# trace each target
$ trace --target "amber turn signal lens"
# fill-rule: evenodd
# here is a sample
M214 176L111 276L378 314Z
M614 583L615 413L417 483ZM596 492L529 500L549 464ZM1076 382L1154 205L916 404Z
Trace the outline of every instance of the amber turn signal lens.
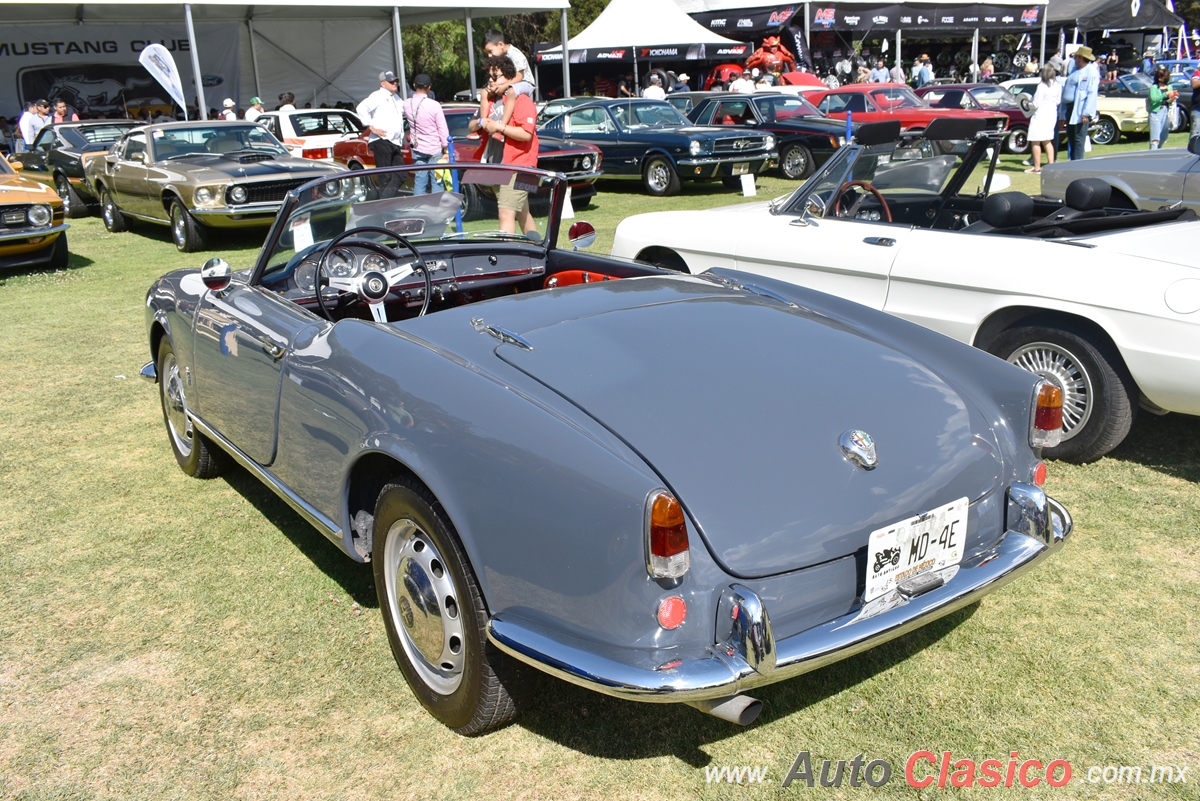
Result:
M648 498L646 530L647 569L653 578L678 578L683 576L690 567L689 545L685 514L679 501L667 491L659 489Z
M1034 447L1050 447L1060 444L1063 436L1063 413L1062 409L1063 395L1061 388L1052 382L1043 380L1037 385L1035 397L1036 404L1030 438L1030 444Z

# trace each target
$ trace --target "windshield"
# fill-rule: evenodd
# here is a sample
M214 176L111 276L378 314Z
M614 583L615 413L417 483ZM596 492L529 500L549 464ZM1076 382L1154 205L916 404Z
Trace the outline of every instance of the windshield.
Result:
M926 104L907 86L888 86L870 92L871 97L877 108L884 111L905 108L927 108Z
M761 117L765 122L780 121L809 116L823 116L812 104L805 99L798 96L784 95L770 97L756 97L753 102Z
M316 268L324 243L353 228L382 228L402 237L425 252L436 251L439 243L468 242L481 244L510 242L539 243L545 241L552 202L565 190L565 184L552 175L520 167L475 164L451 167L445 163L377 171L341 173L300 189L300 200L285 203L283 225L274 227L268 258L259 281L285 292L313 293ZM386 269L372 264L372 251L347 247L335 267L338 276L348 278L371 269ZM366 231L354 238L377 241L396 249L396 237L377 231ZM488 250L480 250L481 269L486 269ZM415 194L416 186L432 190Z
M969 140L936 140L918 139L898 143L842 148L820 173L804 185L783 205L784 213L801 214L807 212L816 216L832 216L841 211L838 202L848 182L865 182L886 198L903 196L910 200L942 194L961 167L972 146ZM974 194L982 191L990 163L983 158L962 188L962 192Z
M297 112L291 115L292 126L298 136L308 136L357 133L363 128L357 116L346 111L330 110Z
M633 103L612 106L610 109L619 126L624 130L634 130L647 128L682 127L690 125L690 121L675 107L665 102Z
M242 150L253 150L287 156L287 151L279 141L262 126L252 123L235 125L198 125L191 127L174 127L154 130L152 136L154 140L156 157L161 158L181 158L201 153L226 153Z
M997 85L975 87L971 91L971 95L978 103L986 108L1015 105L1013 93Z

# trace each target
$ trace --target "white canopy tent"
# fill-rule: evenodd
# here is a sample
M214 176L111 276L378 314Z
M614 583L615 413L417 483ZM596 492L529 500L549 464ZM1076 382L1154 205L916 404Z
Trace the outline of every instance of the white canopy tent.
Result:
M209 74L200 67L206 55L197 48L196 27L220 24L238 27L238 62L244 66L236 85L218 90L240 100L286 90L295 92L299 101L321 98L358 100L378 87L377 73L390 68L401 78L401 87L408 87L403 58L402 23L415 24L449 20L464 20L470 41L473 18L559 10L562 34L566 35L569 0L470 0L464 5L451 5L435 0L354 0L342 5L309 0L261 0L253 4L214 0L197 0L187 3L167 3L144 0L100 0L84 3L61 0L42 0L36 3L0 0L4 25L0 40L0 67L14 72L64 59L63 42L45 39L67 39L70 32L86 40L89 26L186 25L186 34L177 49L178 67L186 79L191 78L201 111L217 101L205 101L204 90ZM114 57L136 64L137 53L118 41ZM0 84L0 100L6 108L19 99L8 95L15 83ZM475 53L467 47L471 88L475 92ZM28 32L43 37L32 41L21 38ZM564 84L569 85L568 66L564 61Z
M568 53L616 48L631 48L634 54L634 69L636 77L639 53L645 57L672 57L669 53L654 52L667 48L696 45L730 46L742 43L710 31L683 12L673 0L612 0L602 13L584 30L567 42ZM561 46L543 52L549 53L561 52ZM569 57L563 57L564 65L569 61Z

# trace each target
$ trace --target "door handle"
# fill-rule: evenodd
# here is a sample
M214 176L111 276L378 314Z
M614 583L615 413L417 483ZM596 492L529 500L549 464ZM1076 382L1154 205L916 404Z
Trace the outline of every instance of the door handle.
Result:
M885 247L891 247L896 244L896 240L892 238L882 237L868 237L863 240L866 244L875 245Z
M285 348L277 343L269 337L264 336L257 338L264 352L276 361L280 360L286 352Z

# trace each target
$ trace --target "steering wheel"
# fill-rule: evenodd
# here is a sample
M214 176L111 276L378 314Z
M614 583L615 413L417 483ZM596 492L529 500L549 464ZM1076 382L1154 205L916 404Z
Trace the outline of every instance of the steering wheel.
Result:
M841 200L845 192L852 188L859 188L872 195L877 199L881 207L883 215L887 222L893 222L889 206L879 190L867 181L854 180L843 183L838 189L834 206L834 212L835 216L841 216ZM865 197L865 193L855 201L844 216L853 217Z
M317 303L323 316L332 322L334 318L326 305L322 290L326 285L343 292L355 295L368 304L376 322L387 323L386 310L383 302L396 284L419 269L424 277L424 301L418 316L426 315L432 296L432 278L419 252L413 244L404 237L386 228L375 226L360 226L345 231L331 239L323 248L317 261L315 291ZM329 274L328 260L335 247L342 242L372 250L393 261L402 261L402 255L397 250L371 239L351 239L361 233L379 233L393 239L413 255L413 264L404 264L387 271L370 270L360 275L349 277L336 277Z

